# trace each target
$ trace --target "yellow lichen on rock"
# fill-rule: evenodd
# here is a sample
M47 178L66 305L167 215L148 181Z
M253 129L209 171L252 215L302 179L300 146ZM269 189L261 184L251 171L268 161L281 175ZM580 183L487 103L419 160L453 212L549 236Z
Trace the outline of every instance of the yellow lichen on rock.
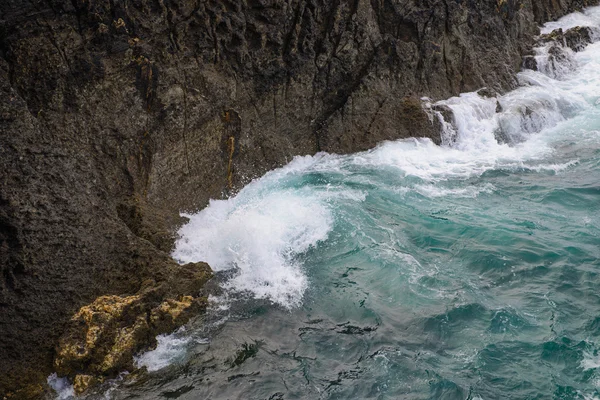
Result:
M172 299L168 299L155 309L153 310L151 319L153 320L161 314L166 314L170 315L173 320L176 320L185 310L191 306L193 300L194 300L192 296L183 296L179 301Z
M183 314L192 306L194 299L192 296L183 296L180 300L168 299L152 310L150 317L151 325L159 332L167 332L174 326L180 325L186 318Z
M140 296L133 296L123 297L122 296L102 296L96 299L92 304L83 307L72 317L71 321L77 325L84 325L84 335L70 335L67 340L63 340L59 347L55 361L55 365L59 370L67 361L71 363L75 360L82 361L90 357L105 331L107 326L117 319L121 317L125 308L140 300Z
M133 355L139 346L142 339L150 334L150 328L146 320L145 316L138 316L134 325L123 328L119 330L113 345L98 368L100 373L106 373L110 371L115 371L130 363Z
M56 352L55 367L59 376L67 376L73 380L77 394L87 391L90 387L107 378L115 377L121 371L134 371L133 356L138 352L147 350L156 345L156 335L169 332L188 321L191 316L203 311L207 305L206 297L195 297L189 294L198 294L206 282L212 275L209 267L201 262L181 266L171 265L173 274L167 275L166 281L157 283L153 280L145 281L136 295L124 296L110 295L98 297L93 303L82 307L75 313L61 338Z
M73 381L73 387L74 391L77 395L81 394L87 390L91 386L95 385L99 381L94 376L82 374L78 374L80 375L76 375Z

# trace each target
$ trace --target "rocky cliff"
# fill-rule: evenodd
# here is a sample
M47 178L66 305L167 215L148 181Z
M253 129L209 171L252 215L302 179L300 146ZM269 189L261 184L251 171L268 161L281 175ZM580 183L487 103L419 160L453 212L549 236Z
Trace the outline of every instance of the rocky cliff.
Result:
M169 258L179 211L201 209L210 197L224 197L249 180L299 155L321 151L348 152L367 149L381 140L423 135L439 141L438 129L421 108L420 97L443 98L484 87L502 92L515 86L515 75L531 46L539 24L597 1L573 0L18 0L0 2L0 394L26 387L33 398L41 392L39 384L53 370L59 340L73 314L102 295L135 296L152 285L164 288L153 306L160 307L168 296L198 296L197 287L173 288L172 277L190 272Z

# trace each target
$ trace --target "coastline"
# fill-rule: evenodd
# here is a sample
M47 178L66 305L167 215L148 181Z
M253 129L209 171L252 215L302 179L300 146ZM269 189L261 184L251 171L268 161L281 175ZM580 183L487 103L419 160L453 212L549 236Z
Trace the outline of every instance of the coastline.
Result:
M400 10L389 1L382 10L367 2L333 5L275 2L271 8L181 2L179 8L155 10L143 1L138 8L89 2L75 6L69 2L23 7L4 5L1 41L0 82L4 94L1 107L0 142L3 184L0 190L0 215L3 279L0 283L1 371L0 396L25 386L22 396L39 397L47 389L40 385L53 369L58 338L64 334L65 323L79 310L103 295L130 296L170 280L181 268L170 257L175 228L181 224L178 211L201 209L209 199L226 197L254 178L298 155L323 151L346 153L368 149L381 141L424 135L439 141L439 127L432 125L419 100L424 95L437 100L485 86L499 93L513 88L524 55L529 55L540 22L559 17L591 2L563 4L557 9L548 2L477 2L475 10L446 2ZM265 21L283 21L274 34L264 26ZM181 296L198 292L197 286L175 294ZM173 292L152 300L158 305Z

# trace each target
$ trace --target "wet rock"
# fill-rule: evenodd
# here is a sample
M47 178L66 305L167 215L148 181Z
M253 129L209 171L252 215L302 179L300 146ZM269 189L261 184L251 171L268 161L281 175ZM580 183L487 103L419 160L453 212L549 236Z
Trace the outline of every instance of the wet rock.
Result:
M40 384L30 384L32 385L27 385L13 392L8 392L4 394L3 400L34 400L42 398L47 392L46 388L45 388Z
M95 385L99 382L97 378L91 375L77 374L73 380L73 387L75 394L79 395L83 393Z
M537 61L535 57L535 56L530 55L523 57L523 68L525 69L529 69L534 71L538 71Z
M436 104L432 107L432 111L433 110L440 113L445 121L448 123L453 123L454 121L454 115L452 110L449 106Z
M244 343L241 348L237 353L235 358L229 362L230 366L233 367L239 366L249 359L255 357L258 352L260 343L254 342L256 343Z
M439 130L435 129L435 125L431 121L429 117L425 111L421 100L413 97L409 97L401 100L397 111L401 121L405 124L405 126L414 136L427 137L431 138L436 144L441 144L441 139L439 134Z
M548 51L548 61L549 71L545 71L552 73L556 77L561 77L561 71L565 69L570 71L573 67L574 61L569 53L563 46L554 44L556 45L552 45Z
M501 144L510 144L508 145L514 144L513 141L509 135L501 128L498 129L494 131L494 136L496 141Z
M189 276L187 282L173 281L147 287L134 296L101 296L90 304L81 308L70 320L65 333L60 339L54 363L55 369L60 376L66 376L72 379L77 392L82 393L90 387L125 370L134 371L133 355L141 351L156 345L156 336L171 331L185 323L191 318L205 310L207 303L206 297L197 296L206 282L212 275L206 264L199 263L183 266L187 271L191 271L194 276ZM175 293L185 293L177 297Z
M456 138L455 121L454 113L451 108L445 105L436 104L432 106L432 111L440 114L443 121L435 120L440 125L438 129L443 132L444 136L443 140L445 144L450 145L455 142Z
M498 101L496 101L496 105L495 112L498 113L502 112L503 110L503 108L500 102Z
M151 325L156 330L162 332L169 332L175 327L182 325L189 317L189 313L197 300L190 296L182 296L179 300L171 299L167 299L157 307L152 310L150 316Z
M554 42L562 42L564 38L563 29L559 28L560 29L556 29L549 33L540 35L539 40L541 43Z
M580 51L586 47L589 44L593 42L594 33L592 32L592 28L588 27L575 27L568 30L564 33L564 38L566 45L574 51Z
M493 89L485 87L480 89L477 92L478 95L482 97L489 98L497 97L498 96L498 92L497 92Z
M71 332L63 337L57 351L55 366L60 375L67 375L72 370L82 369L96 358L95 364L100 364L109 351L111 346L116 343L116 339L121 330L117 325L127 325L128 320L134 312L128 309L132 307L140 306L140 296L130 296L126 297L116 296L101 296L89 306L84 306L71 318ZM123 315L126 311L127 315Z
M593 28L578 26L563 32L561 28L555 30L548 34L541 35L539 39L540 43L555 43L556 46L565 46L576 52L583 50L587 45L593 42L594 34Z

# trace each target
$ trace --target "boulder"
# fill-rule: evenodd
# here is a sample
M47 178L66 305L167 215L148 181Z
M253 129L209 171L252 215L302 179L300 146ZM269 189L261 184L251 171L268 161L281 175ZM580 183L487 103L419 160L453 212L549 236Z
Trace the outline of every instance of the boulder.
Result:
M90 304L80 308L70 320L56 350L54 366L59 376L72 378L77 393L82 393L92 386L123 371L135 371L133 356L140 351L147 350L156 345L156 336L171 331L184 324L191 318L201 314L207 307L207 297L199 295L205 283L213 275L207 265L202 262L180 267L188 272L187 280L166 282L158 285L150 285L134 295L126 296L110 295L100 296ZM177 280L182 277L173 276Z

